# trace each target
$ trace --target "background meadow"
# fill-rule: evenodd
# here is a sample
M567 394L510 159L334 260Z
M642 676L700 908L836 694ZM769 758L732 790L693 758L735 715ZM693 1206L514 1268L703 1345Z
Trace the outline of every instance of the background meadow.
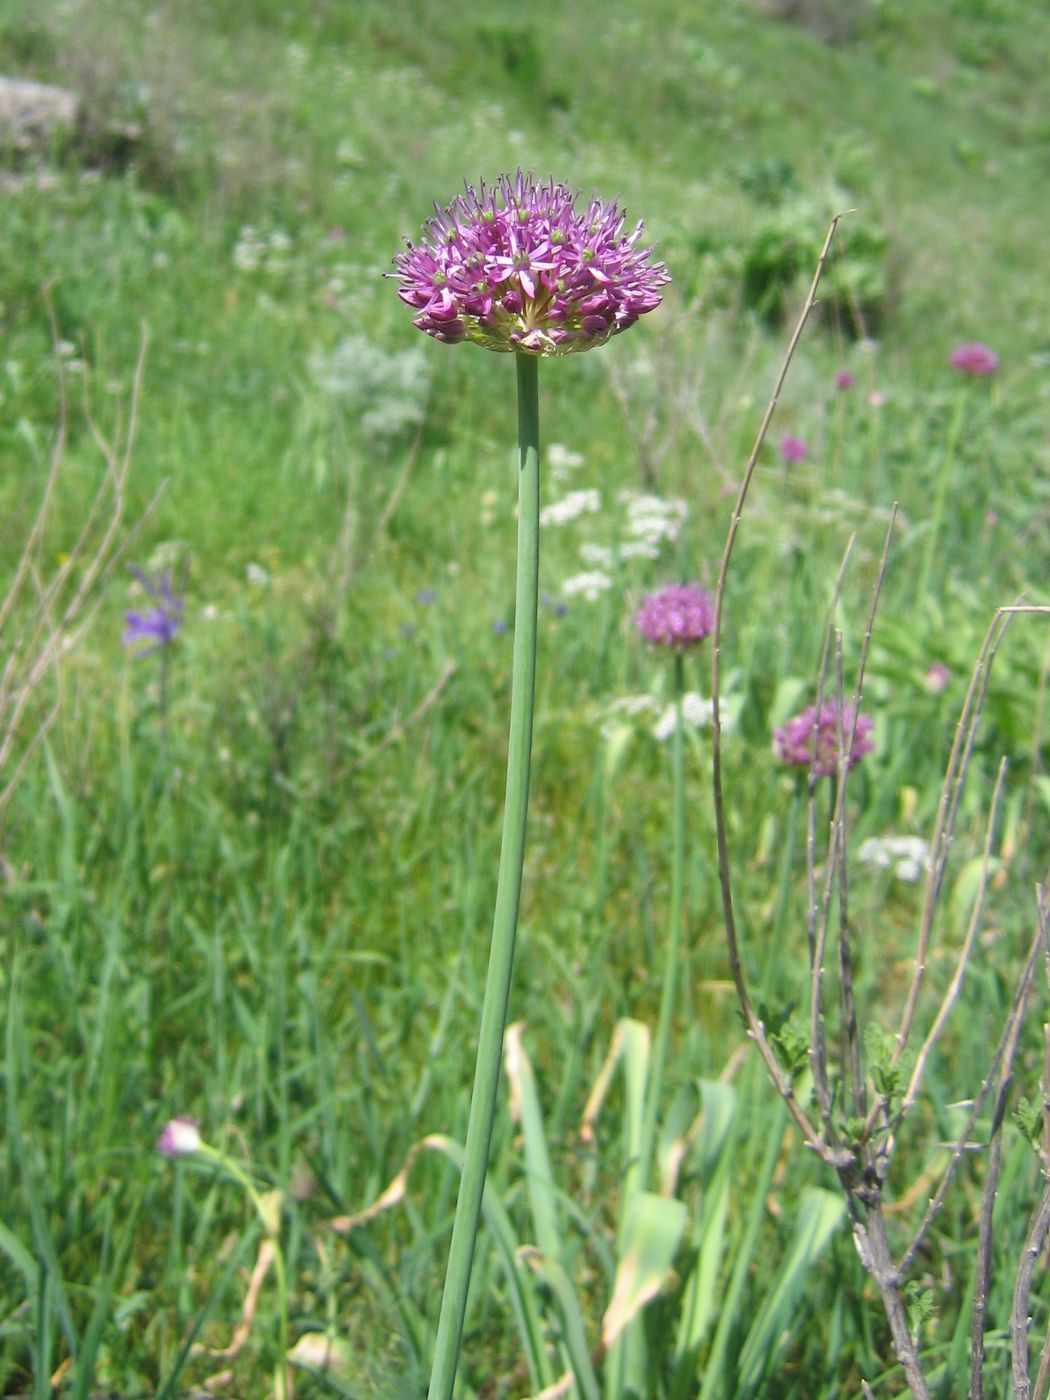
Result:
M811 698L841 556L857 535L834 621L855 667L892 504L900 508L864 689L877 747L858 769L850 793L858 993L871 1023L889 1030L907 978L923 886L878 855L888 838L928 838L969 672L996 606L1046 599L1050 505L1049 15L1025 0L671 4L498 5L197 0L0 0L0 72L71 86L83 100L82 124L42 154L5 153L0 222L0 568L14 580L63 422L58 482L21 600L1 634L11 666L45 585L62 569L101 486L95 544L114 505L107 463L128 458L118 545L89 593L90 624L41 676L0 775L19 779L0 815L3 1131L0 1165L0 1392L9 1395L265 1395L275 1363L275 1292L264 1283L245 1340L226 1356L260 1244L254 1215L229 1181L156 1156L157 1132L180 1112L281 1193L292 1337L327 1332L340 1358L295 1371L299 1395L415 1395L424 1384L457 1183L453 1166L433 1153L415 1157L404 1201L349 1231L428 1133L462 1139L493 894L505 761L514 566L514 421L510 359L424 341L384 275L403 238L469 181L521 166L624 201L674 278L662 308L597 353L541 365L544 465L543 599L529 842L512 1008L534 1071L567 1255L590 1348L598 1345L621 1165L622 1092L614 1082L593 1144L580 1140L581 1116L620 1019L655 1023L669 883L668 666L639 640L632 618L645 590L682 577L713 586L737 484L831 215L850 208L759 465L727 596L723 662L727 815L745 960L775 1018L805 1000L805 820L771 732ZM708 1298L689 1381L653 1369L651 1395L838 1397L902 1392L879 1305L841 1224L793 1270L800 1200L835 1180L803 1151L748 1051L728 972L716 871L703 707L689 733L686 965L671 1064L672 1091L714 1080L734 1090L728 1126L691 1147L684 1195L707 1230ZM983 1075L1017 981L1047 853L1046 620L1018 618L996 659L941 904L929 995L943 991L971 904L997 764L1009 759L978 952L901 1157L902 1218ZM957 1392L982 1162L975 1153L916 1268L923 1345L947 1395ZM464 1396L523 1396L533 1389L497 1248L483 1234L461 1380ZM1039 1186L1038 1160L1012 1120L1005 1134L988 1346L1003 1388L1012 1274ZM536 1241L520 1108L498 1114L492 1171L516 1244ZM124 645L125 612L147 604L129 565L171 577L184 605L176 642L152 656ZM1017 1068L1018 1091L1039 1102L1045 991L1037 991ZM960 376L948 355L978 339L1000 354L993 376ZM673 1277L646 1314L655 1337L681 1302ZM689 688L709 694L708 654L689 658ZM1032 1307L1041 1338L1050 1296L1040 1282ZM786 434L806 443L802 461L784 459Z

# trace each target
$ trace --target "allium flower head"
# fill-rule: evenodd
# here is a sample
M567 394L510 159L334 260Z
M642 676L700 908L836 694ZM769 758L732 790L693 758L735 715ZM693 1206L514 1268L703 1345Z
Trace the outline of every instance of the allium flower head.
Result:
M202 1144L199 1120L185 1115L179 1115L168 1121L156 1142L156 1149L163 1155L174 1158L190 1155L199 1150Z
M406 250L394 258L400 298L415 311L414 325L448 344L470 341L492 350L549 356L594 348L628 327L661 303L659 291L670 279L663 263L651 261L651 248L641 248L642 223L625 234L625 215L615 202L607 205L593 197L582 211L575 208L579 195L550 179L542 183L519 169L514 175L502 175L494 188L470 186L443 211L438 204L417 245L406 239Z
M979 342L961 344L950 354L950 363L960 373L972 376L988 376L995 372L999 364L999 357L988 345Z
M812 762L816 776L829 776L837 773L840 733L844 742L848 742L854 719L854 707L846 703L840 708L836 702L826 702L818 709L812 705L774 732L774 744L777 755L787 765L809 768ZM873 751L874 747L871 736L874 721L863 713L857 716L849 762L850 769L856 766L862 756Z
M837 372L835 376L835 385L838 390L843 391L851 389L855 383L855 376L849 369L842 369Z
M705 638L714 629L715 611L713 597L695 584L668 585L645 598L635 620L639 631L651 644L665 646L681 651Z
M799 437L792 435L785 435L780 442L780 452L784 461L790 463L798 463L804 460L808 454L807 444Z
M142 642L150 644L136 654L142 656L165 649L176 639L181 623L183 608L183 598L173 593L171 579L167 573L153 583L141 569L133 567L131 571L155 605L143 612L129 611L125 613L126 626L123 641L126 647Z

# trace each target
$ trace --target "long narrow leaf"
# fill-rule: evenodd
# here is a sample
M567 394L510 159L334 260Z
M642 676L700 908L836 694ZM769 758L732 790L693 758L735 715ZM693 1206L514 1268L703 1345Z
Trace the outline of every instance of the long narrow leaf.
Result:
M603 1343L608 1350L624 1330L665 1285L687 1223L688 1213L683 1202L640 1191L634 1197L623 1231L620 1257L612 1298L604 1316L602 1326Z
M843 1220L847 1208L840 1194L812 1186L803 1193L791 1244L786 1259L778 1272L776 1285L761 1306L739 1356L737 1400L753 1395L767 1371L786 1333L790 1333L790 1320L809 1271Z
M525 1146L526 1180L532 1213L536 1244L547 1258L562 1260L563 1246L559 1224L557 1198L546 1137L544 1122L531 1063L522 1043L522 1023L518 1022L507 1028L504 1040L504 1066L510 1088L511 1117L520 1122Z
M578 1297L570 1279L558 1261L534 1249L525 1248L518 1255L548 1284L555 1302L561 1326L562 1336L576 1382L584 1400L599 1400L600 1390L589 1352L586 1329Z

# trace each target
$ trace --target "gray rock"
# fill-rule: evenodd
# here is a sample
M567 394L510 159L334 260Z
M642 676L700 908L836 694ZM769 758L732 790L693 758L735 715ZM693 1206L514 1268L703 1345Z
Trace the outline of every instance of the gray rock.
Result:
M71 132L76 129L80 113L80 105L76 94L58 87L9 77L0 77L0 149L19 153L46 152L60 132Z

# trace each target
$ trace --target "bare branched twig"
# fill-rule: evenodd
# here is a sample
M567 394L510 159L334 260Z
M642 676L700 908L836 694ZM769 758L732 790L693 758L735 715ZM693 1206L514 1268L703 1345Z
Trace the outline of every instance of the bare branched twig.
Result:
M844 1165L853 1159L851 1154L838 1152L825 1141L794 1095L793 1087L780 1066L765 1029L752 1004L743 973L736 931L722 783L720 704L721 627L729 569L746 499L759 455L775 411L789 367L811 311L838 222L837 216L829 227L810 289L793 333L744 473L731 519L720 566L715 601L715 619L712 638L712 773L719 876L731 972L749 1033L757 1047L771 1079L799 1127L808 1145L831 1165Z
M92 413L87 373L85 369L84 418L103 459L104 470L75 541L50 571L41 559L43 541L61 476L68 435L68 401L61 357L57 352L58 328L48 300L59 388L59 415L44 488L11 581L0 605L0 639L7 653L0 680L0 827L28 764L59 715L58 677L60 659L74 650L89 625L101 600L103 587L162 494L162 486L137 522L130 529L124 526L126 491L138 419L148 339L144 328L131 388L126 426L120 424L112 441L103 434ZM52 702L26 726L33 707L50 677Z

